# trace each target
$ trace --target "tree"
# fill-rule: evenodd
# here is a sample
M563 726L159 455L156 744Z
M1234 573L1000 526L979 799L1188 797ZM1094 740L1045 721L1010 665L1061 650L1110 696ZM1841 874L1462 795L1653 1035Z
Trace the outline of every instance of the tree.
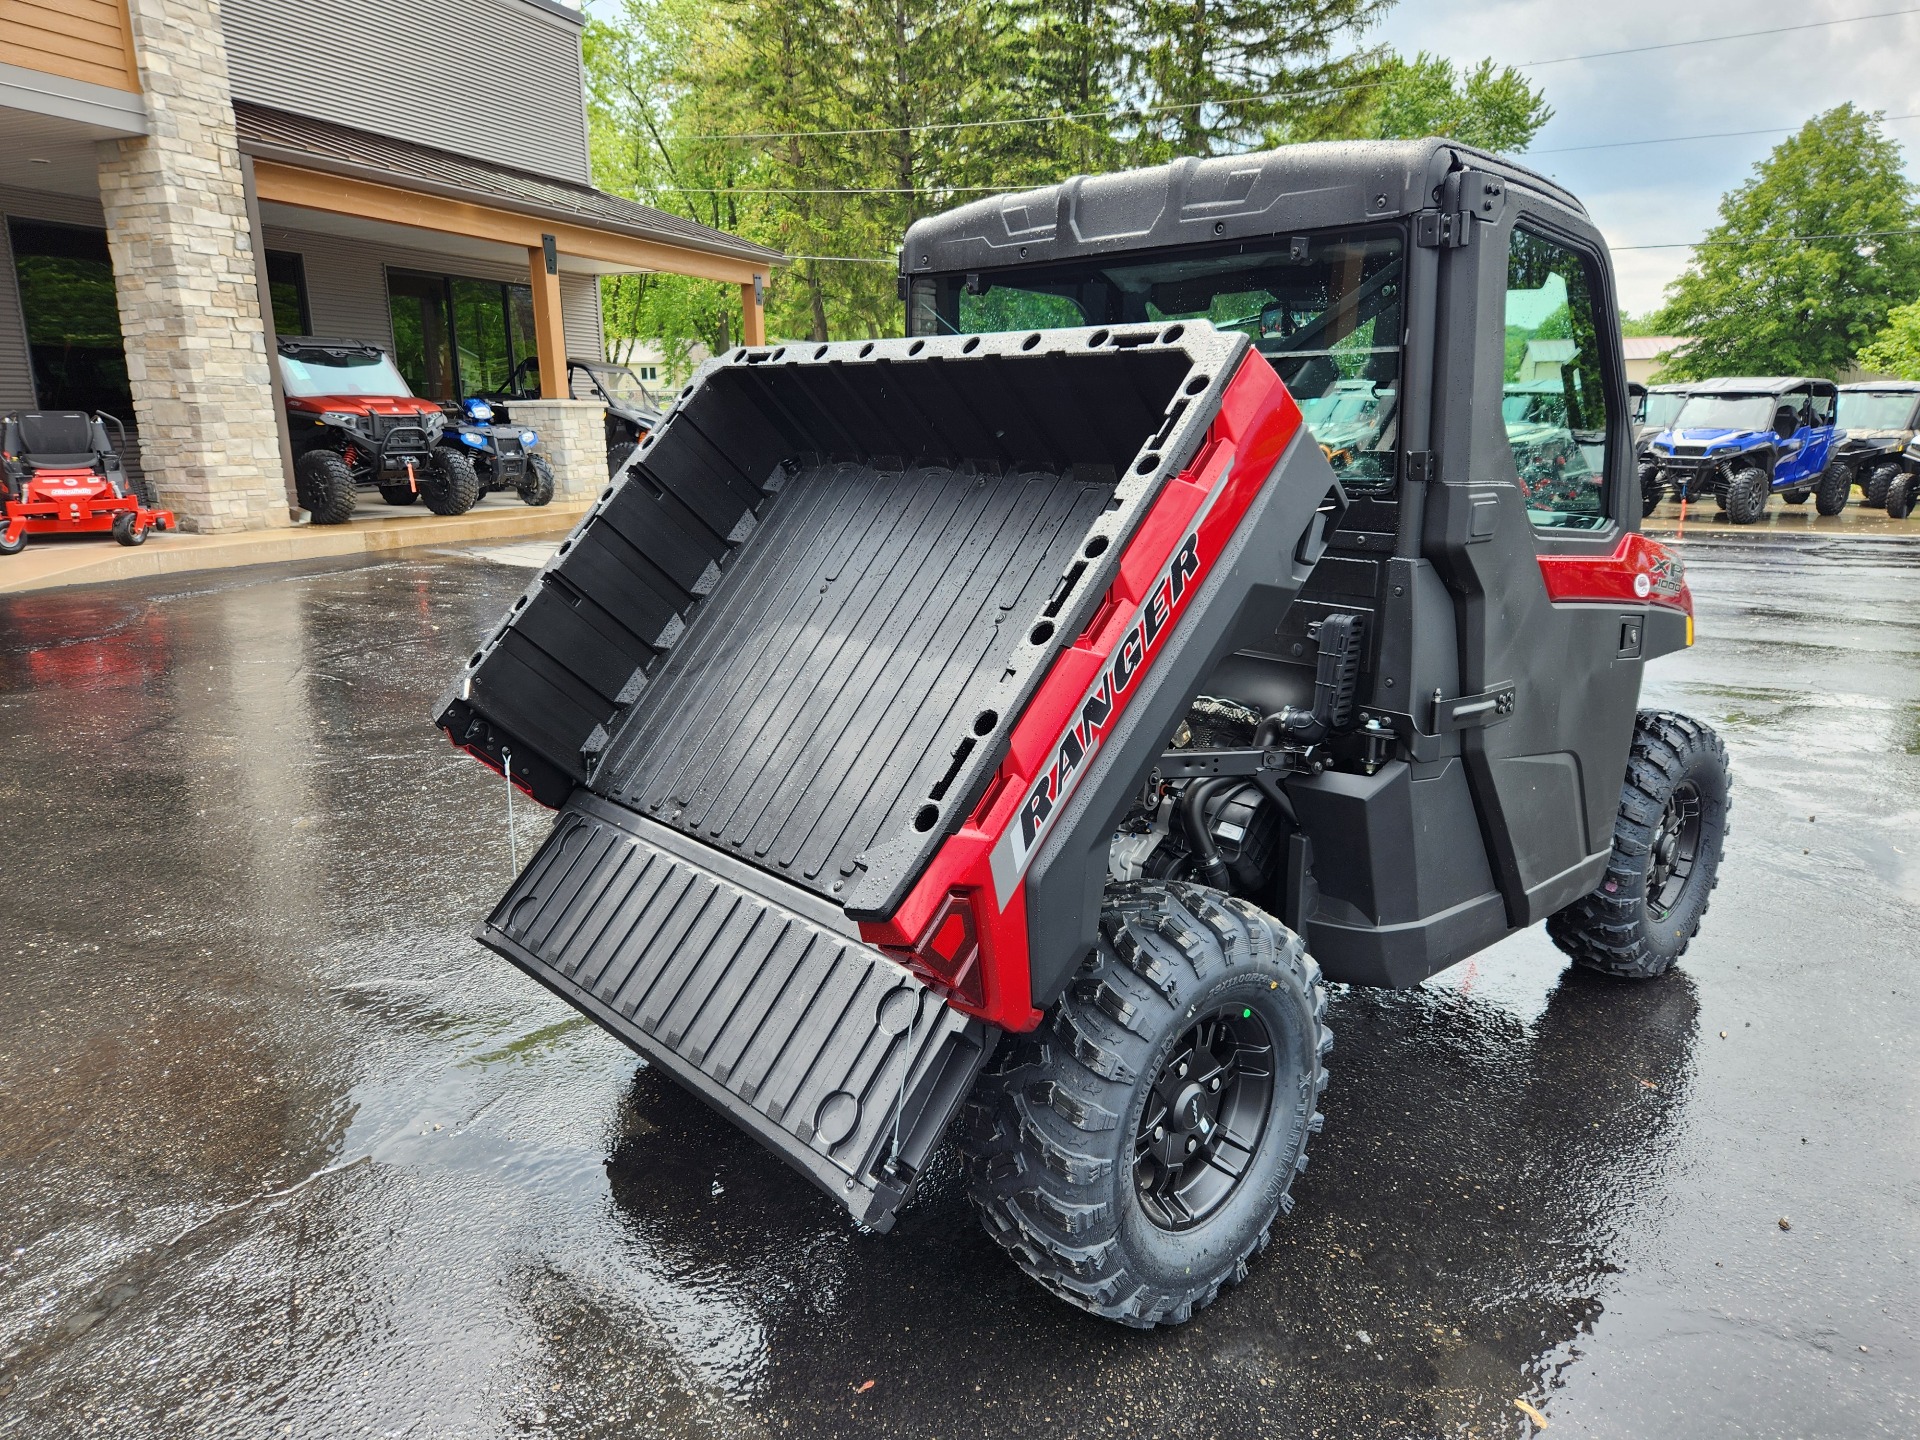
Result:
M1418 138L1431 134L1487 150L1514 153L1523 151L1554 114L1541 92L1511 67L1497 67L1492 59L1485 59L1472 69L1458 72L1450 61L1423 51L1410 60L1397 56L1388 57L1375 71L1376 89L1361 122L1360 134L1368 138Z
M1891 375L1904 380L1920 380L1920 300L1894 307L1888 314L1887 323L1879 338L1862 349L1856 361L1860 368L1875 373Z
M1817 116L1756 166L1751 178L1721 199L1719 223L1710 230L1684 273L1669 286L1659 322L1666 333L1693 336L1695 343L1666 362L1661 378L1690 379L1732 374L1837 374L1886 325L1891 308L1920 290L1920 219L1899 144L1881 134L1879 118L1846 104Z

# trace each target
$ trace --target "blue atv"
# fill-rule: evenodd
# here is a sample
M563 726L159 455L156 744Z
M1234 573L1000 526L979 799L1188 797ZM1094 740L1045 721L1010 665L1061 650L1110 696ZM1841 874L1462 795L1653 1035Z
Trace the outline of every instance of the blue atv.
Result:
M441 445L464 451L474 466L482 497L494 490L515 490L529 506L545 506L555 497L555 478L548 460L535 451L540 441L536 431L513 424L506 407L482 397L472 397L448 408L449 422L440 440Z
M1701 500L1710 493L1733 524L1752 524L1764 515L1771 495L1778 492L1789 504L1802 504L1812 497L1821 515L1838 515L1845 507L1853 481L1852 467L1837 452L1845 434L1834 427L1838 390L1833 382L1802 377L1735 377L1694 382L1672 426L1652 441L1650 457L1673 488L1675 498Z

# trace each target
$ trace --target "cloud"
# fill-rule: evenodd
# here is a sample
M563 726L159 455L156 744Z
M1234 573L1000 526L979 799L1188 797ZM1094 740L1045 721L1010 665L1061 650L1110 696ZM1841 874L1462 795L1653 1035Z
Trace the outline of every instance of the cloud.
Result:
M1910 60L1920 49L1920 13L1841 25L1528 69L1557 113L1524 159L1580 196L1611 245L1619 247L1693 241L1714 221L1719 196L1742 181L1773 146L1813 115L1847 101L1892 115L1920 115L1920 70ZM1424 49L1469 64L1487 56L1513 64L1902 9L1899 0L1725 0L1681 6L1665 0L1615 0L1603 6L1573 6L1565 0L1403 0L1371 38L1408 53ZM1624 304L1637 313L1658 304L1665 285L1686 266L1689 250L1618 250L1614 256ZM1650 146L1574 151L1562 147L1771 127L1780 133ZM1888 122L1887 133L1910 148L1920 143L1920 119Z

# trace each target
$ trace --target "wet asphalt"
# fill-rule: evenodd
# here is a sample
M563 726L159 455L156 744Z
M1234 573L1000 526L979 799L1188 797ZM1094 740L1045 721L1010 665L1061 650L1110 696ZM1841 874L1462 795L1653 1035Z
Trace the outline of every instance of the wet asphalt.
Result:
M1920 1431L1920 974L1920 536L1699 528L1683 544L1699 603L1700 645L1650 668L1644 703L1687 709L1722 729L1738 786L1728 860L1703 935L1669 978L1630 986L1574 973L1536 930L1407 993L1335 992L1333 1086L1297 1208L1245 1285L1181 1331L1136 1334L1066 1310L1016 1273L976 1225L947 1152L891 1236L860 1235L830 1201L467 937L510 878L504 786L428 728L429 709L471 642L522 588L538 548L246 571L0 599L0 1436L1526 1436L1536 1412L1567 1436L1910 1436ZM519 805L521 856L547 821Z

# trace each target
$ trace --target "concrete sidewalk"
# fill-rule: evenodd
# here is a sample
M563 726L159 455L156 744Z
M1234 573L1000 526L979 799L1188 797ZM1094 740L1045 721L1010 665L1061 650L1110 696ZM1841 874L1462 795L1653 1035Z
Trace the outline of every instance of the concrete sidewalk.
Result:
M298 527L217 535L155 534L139 547L123 547L105 536L34 537L20 554L0 558L0 594L225 568L398 550L416 547L498 542L567 533L587 510L590 502L556 502L536 509L509 493L489 496L468 513L453 518L434 515L423 506L395 507L363 501L346 525Z

